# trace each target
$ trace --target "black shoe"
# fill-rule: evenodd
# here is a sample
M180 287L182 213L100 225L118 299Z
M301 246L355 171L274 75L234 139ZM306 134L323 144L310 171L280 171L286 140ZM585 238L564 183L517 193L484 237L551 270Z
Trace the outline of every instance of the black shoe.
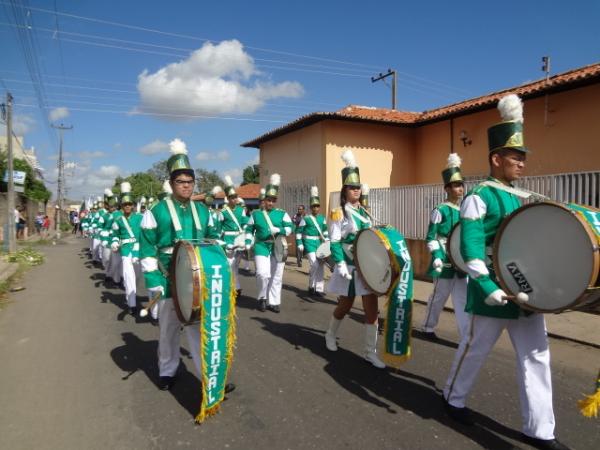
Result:
M280 313L280 309L279 305L269 305L268 309L275 313Z
M315 290L314 295L317 297L321 297L319 298L325 297L325 294L322 292L320 292Z
M524 434L521 434L522 441L538 449L547 450L569 450L569 448L556 439L545 440L528 436Z
M315 293L315 289L310 287L308 289L308 294L310 295L314 295Z
M439 340L439 339L435 333L436 332L427 332L423 331L420 333L420 337L426 340L428 340L434 342Z
M238 289L237 288L236 293L238 297L241 296L242 290L243 289Z
M162 390L169 390L172 388L175 383L175 378L170 376L162 376L160 377L159 378L159 389Z
M461 408L450 405L447 401L444 400L444 408L448 416L455 421L463 425L468 426L474 426L475 422L469 409L465 407Z
M236 389L236 385L233 383L227 383L225 386L224 390L225 394L229 393L235 390Z
M261 312L265 312L266 310L266 300L264 299L260 299L259 301L258 310Z
M136 316L137 314L137 307L130 307L129 306L128 311L131 316Z

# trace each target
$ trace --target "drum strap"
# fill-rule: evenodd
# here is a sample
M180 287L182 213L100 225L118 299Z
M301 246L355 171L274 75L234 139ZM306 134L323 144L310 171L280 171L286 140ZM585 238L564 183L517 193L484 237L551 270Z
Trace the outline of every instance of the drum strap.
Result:
M370 227L371 223L371 222L369 218L366 218L359 214L355 209L351 207L351 208L348 209L353 216L363 223L368 224Z
M196 209L194 201L190 201L190 203L192 214L193 219L196 230L199 231L202 229L197 210Z
M242 232L242 228L239 223L239 222L236 217L233 210L228 206L224 206L226 207L224 208L229 214L232 219L235 223L239 231Z
M548 197L538 193L531 191L525 190L511 186L505 185L499 182L491 180L487 180L481 183L482 185L487 186L510 193L516 196L524 199L528 199L531 197L544 200L548 199Z
M262 210L263 214L268 225L271 233L273 236L274 237L273 229L274 227L272 222L266 210Z
M166 200L167 205L171 219L172 223L176 233L180 232L182 229L178 216L176 212L175 207L171 198L167 197Z
M122 221L128 234L129 234L130 238L135 239L135 237L127 220L125 216L122 216Z
M316 219L313 215L311 215L309 216L318 232L320 236L321 240L323 240L324 242L325 239L322 232L317 220Z

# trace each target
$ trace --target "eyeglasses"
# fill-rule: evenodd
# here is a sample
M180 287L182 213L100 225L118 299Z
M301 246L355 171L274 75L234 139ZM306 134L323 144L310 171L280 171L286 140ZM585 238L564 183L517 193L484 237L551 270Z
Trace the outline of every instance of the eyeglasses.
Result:
M348 186L348 189L351 190L359 190L362 188L359 186Z
M195 180L191 179L193 180L175 180L175 184L180 185L193 185L195 182Z

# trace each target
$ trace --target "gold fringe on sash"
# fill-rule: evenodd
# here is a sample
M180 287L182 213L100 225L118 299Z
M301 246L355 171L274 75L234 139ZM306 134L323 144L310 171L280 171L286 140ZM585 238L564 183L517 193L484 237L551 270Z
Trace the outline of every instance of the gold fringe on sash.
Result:
M596 391L594 394L587 396L583 399L578 401L578 405L583 416L588 417L588 418L597 417L600 411L600 371L597 377L596 387Z

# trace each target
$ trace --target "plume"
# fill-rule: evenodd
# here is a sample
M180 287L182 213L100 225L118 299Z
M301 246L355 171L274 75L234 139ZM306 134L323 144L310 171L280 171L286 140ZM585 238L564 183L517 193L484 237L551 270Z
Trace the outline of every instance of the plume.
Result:
M263 197L266 193L266 192L265 188L261 188L260 191L260 193Z
M130 193L131 191L131 186L129 182L122 182L120 187L121 191L121 194Z
M281 178L279 174L275 173L271 175L270 180L270 184L274 186L279 186L281 181Z
M361 184L361 194L364 196L368 196L369 194L370 189L368 184L364 183L365 184Z
M224 180L225 186L233 186L233 181L230 175L225 175Z
M447 168L452 168L461 166L462 161L460 157L457 153L450 153L447 160Z
M312 186L310 192L311 197L317 197L319 196L318 187L316 186Z
M96 201L99 202L103 201L103 197L101 196L97 196L97 197Z
M186 144L181 140L177 138L176 138L169 143L170 149L170 153L173 155L182 154L187 155L187 151Z
M217 185L213 187L211 193L212 191L212 195L215 196L224 190L221 188L222 187Z
M511 94L503 97L498 103L498 109L503 120L506 121L516 121L523 122L523 105L521 99L515 94Z
M342 153L341 157L344 162L346 166L346 167L353 168L357 167L356 161L353 152L349 149L347 149Z
M169 180L165 180L162 186L163 193L164 192L168 194L172 194L172 188L170 184Z
M104 191L105 196L110 197L114 196L113 195L113 193L111 189L107 188Z
M146 197L142 196L140 199L140 203L143 204L145 204L147 200Z

